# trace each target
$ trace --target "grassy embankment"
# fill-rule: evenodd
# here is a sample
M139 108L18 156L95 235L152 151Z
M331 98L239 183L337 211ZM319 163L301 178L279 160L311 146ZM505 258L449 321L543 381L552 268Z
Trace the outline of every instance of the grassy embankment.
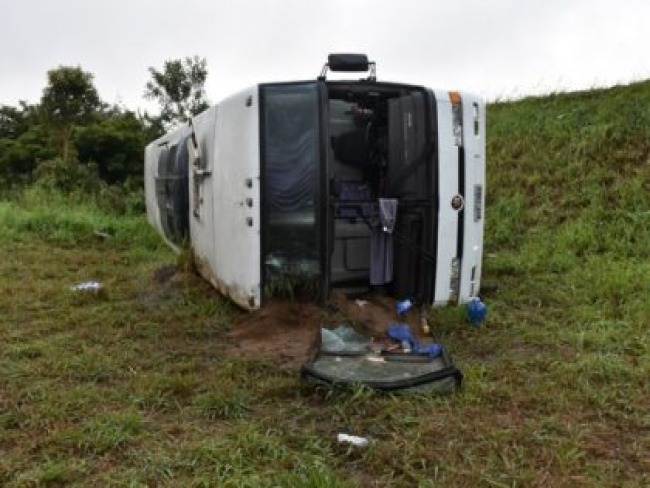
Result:
M489 110L489 178L484 281L500 287L486 299L491 311L485 329L470 329L455 309L432 312L432 322L441 332L465 374L464 390L451 397L377 395L362 389L349 393L318 391L271 364L225 356L220 338L237 311L218 297L205 283L186 273L164 284L152 279L153 270L176 261L139 216L110 216L95 207L32 193L0 206L0 486L315 486L648 486L650 482L650 166L650 82L614 89L495 104ZM338 431L371 437L377 442L367 449L341 447L334 441ZM69 286L88 279L100 280L105 291L97 295L74 295Z

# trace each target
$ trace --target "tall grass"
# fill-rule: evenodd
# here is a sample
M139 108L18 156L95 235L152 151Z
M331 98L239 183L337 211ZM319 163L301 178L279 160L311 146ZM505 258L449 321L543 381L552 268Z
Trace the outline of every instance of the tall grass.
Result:
M34 186L23 190L11 199L0 201L0 238L20 240L37 238L49 243L73 245L110 239L112 243L124 247L153 251L161 247L161 242L140 211L127 211L115 212L108 201L100 195L72 194L64 194Z

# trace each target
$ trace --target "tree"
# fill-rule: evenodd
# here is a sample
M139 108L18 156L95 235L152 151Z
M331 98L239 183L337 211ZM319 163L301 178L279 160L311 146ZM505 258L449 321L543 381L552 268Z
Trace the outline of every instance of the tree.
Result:
M56 153L48 143L48 134L42 125L35 124L15 138L7 137L0 138L0 186L9 187L28 183L32 178L32 172L40 162L55 157Z
M6 105L0 105L0 138L15 138L27 131L30 126L34 121L32 116L35 110L35 107L29 105L25 102L21 100L19 108L13 107Z
M39 107L20 101L18 107L0 106L0 186L7 188L13 186L19 186L31 180L32 172L39 162L57 155L49 143L49 134L39 120Z
M104 181L110 184L125 182L129 178L136 181L141 181L143 172L143 148L150 139L145 120L132 112L114 108L111 112L106 114L98 121L77 129L74 134L74 144L80 161L93 161L97 166L99 177Z
M63 161L68 161L71 136L75 125L85 124L92 120L102 106L98 93L93 84L93 75L84 71L79 67L61 66L47 72L48 83L43 92L41 100L41 111L45 122L51 129L60 148Z
M167 128L186 121L192 116L197 114L209 107L204 88L207 75L206 59L196 56L165 61L162 72L152 67L148 68L152 78L146 85L144 96L148 99L157 100L161 107L160 119Z

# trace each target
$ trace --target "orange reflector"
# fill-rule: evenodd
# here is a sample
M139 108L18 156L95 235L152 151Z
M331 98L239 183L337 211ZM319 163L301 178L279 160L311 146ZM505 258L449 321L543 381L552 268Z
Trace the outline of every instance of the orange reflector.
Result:
M453 105L460 105L461 103L461 97L459 92L455 91L450 91L449 93L449 97L452 104Z

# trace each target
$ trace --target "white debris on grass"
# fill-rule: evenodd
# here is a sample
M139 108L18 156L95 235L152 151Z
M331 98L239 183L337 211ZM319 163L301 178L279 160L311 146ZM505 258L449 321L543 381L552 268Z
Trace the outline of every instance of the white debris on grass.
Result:
M365 447L367 446L372 442L367 438L347 434L343 433L338 433L337 439L339 443L348 443L360 447Z
M75 285L70 289L73 291L96 291L100 290L101 286L100 282L94 281L88 281L80 283L79 283Z

